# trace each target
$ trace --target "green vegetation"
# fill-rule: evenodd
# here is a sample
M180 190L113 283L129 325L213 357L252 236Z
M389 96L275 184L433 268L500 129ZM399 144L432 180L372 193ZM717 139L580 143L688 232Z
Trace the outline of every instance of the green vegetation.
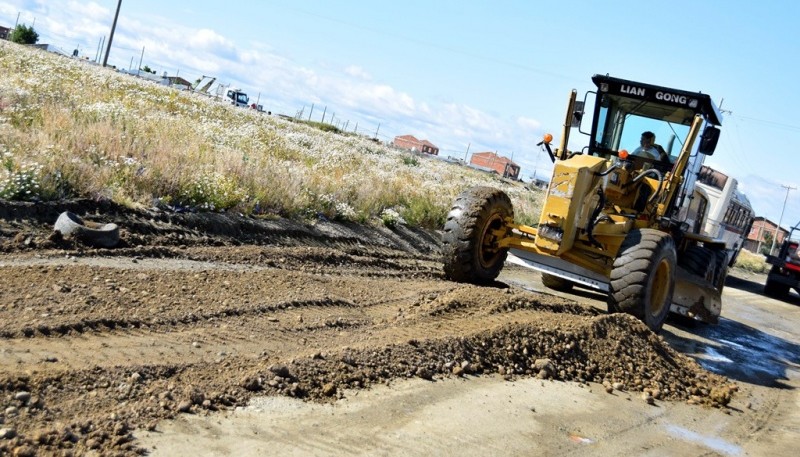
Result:
M25 24L21 24L14 28L10 33L8 37L9 41L20 44L34 44L38 42L39 37L38 33L34 30L32 26L26 26Z
M427 157L408 154L353 133L345 133L327 124L285 118L233 107L205 95L171 89L77 60L66 59L35 49L0 41L0 198L31 201L52 200L77 197L107 199L132 207L150 207L156 204L210 211L235 211L241 213L312 219L321 218L396 226L402 224L440 229L455 196L468 187L484 184L500 188L508 193L521 220L537 220L543 194L468 168Z

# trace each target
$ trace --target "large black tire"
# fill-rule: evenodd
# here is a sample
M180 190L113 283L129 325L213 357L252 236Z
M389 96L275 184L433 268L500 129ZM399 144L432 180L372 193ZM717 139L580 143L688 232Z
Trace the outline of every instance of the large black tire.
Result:
M680 258L679 263L685 270L693 275L698 276L710 282L713 282L716 261L714 251L700 246L693 245L687 248Z
M545 273L542 273L541 276L543 285L548 288L555 290L564 292L568 292L572 290L574 285L573 282L563 278Z
M764 293L769 296L776 298L785 298L788 294L791 286L771 280L768 276L766 283L764 287Z
M723 250L716 250L714 254L716 261L717 270L715 272L714 284L721 294L724 288L726 279L728 274L729 266L727 251Z
M676 254L674 241L668 234L652 229L631 230L622 244L618 255L614 262L611 278L608 305L609 312L623 312L631 314L643 321L652 331L659 332L670 310L674 288L676 264Z
M507 257L507 249L498 249L496 245L497 239L492 232L505 226L505 218L513 218L513 208L509 197L502 191L487 187L476 187L465 191L458 195L447 217L442 238L442 248L445 277L455 281L480 284L494 281L499 274Z

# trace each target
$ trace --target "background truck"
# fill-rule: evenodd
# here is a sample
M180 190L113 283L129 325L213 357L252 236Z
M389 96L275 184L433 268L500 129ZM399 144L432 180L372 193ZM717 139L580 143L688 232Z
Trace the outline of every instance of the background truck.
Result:
M592 79L597 89L586 93L582 102L577 101L577 91L571 91L559 149L551 150L552 135L547 134L542 142L555 165L537 227L516 224L510 198L500 190L484 187L469 189L457 196L445 224L442 237L444 273L451 280L476 283L489 283L498 276L510 251L528 266L541 272L544 286L567 291L577 284L606 293L609 312L627 312L639 318L653 331L659 331L670 311L715 324L721 313L721 294L728 268L728 257L724 241L700 233L705 212L700 210L692 197L697 176L705 156L714 152L720 135L721 113L708 95L596 74ZM629 152L639 145L643 132L653 132L666 153L662 158L643 158ZM572 128L588 137L588 145L576 151L567 150Z
M767 261L772 267L767 277L764 289L765 294L777 298L783 298L788 294L790 289L794 289L800 294L800 259L798 250L799 242L795 239L791 238L800 225L800 221L796 226L792 228L789 234L782 243L776 256L771 255L767 256Z
M238 88L233 88L222 86L219 87L218 95L222 97L225 101L235 106L240 107L249 107L249 98L247 94Z
M193 91L206 95L213 96L226 102L239 107L249 107L249 96L239 88L231 88L229 85L218 83L213 93L209 91L216 80L216 77L203 75L194 86Z

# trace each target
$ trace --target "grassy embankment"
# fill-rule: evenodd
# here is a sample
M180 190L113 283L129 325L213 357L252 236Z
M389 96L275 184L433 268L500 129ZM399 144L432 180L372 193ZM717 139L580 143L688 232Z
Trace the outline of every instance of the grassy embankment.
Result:
M542 195L467 168L401 152L355 135L284 120L248 110L238 109L199 95L181 92L74 60L0 40L0 198L15 200L53 200L77 197L109 199L130 207L148 207L157 202L206 210L232 210L247 214L259 214L311 219L318 217L366 222L382 221L389 225L405 220L409 225L440 228L455 194L472 185L488 185L502 188L511 196L519 222L531 224L538 220ZM735 266L758 274L769 270L762 257L743 251Z
M531 224L538 220L542 194L462 166L398 151L360 136L331 131L228 105L197 94L182 92L86 63L0 40L0 198L12 200L54 200L79 197L110 200L131 207L151 207L156 202L208 210L309 219L320 217L369 223L382 221L389 225L402 221L413 226L440 228L456 194L472 185L489 185L503 189L511 196L519 222Z

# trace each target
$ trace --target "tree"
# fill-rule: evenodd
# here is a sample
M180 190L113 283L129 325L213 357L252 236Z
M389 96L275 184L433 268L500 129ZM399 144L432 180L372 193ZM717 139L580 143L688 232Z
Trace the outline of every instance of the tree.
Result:
M39 38L39 34L34 30L32 26L27 26L23 24L17 26L9 35L8 39L13 42L21 44L34 44L38 42Z
M771 255L770 249L771 249L773 237L773 232L762 232L762 238L763 244L761 248L761 254L766 255Z

